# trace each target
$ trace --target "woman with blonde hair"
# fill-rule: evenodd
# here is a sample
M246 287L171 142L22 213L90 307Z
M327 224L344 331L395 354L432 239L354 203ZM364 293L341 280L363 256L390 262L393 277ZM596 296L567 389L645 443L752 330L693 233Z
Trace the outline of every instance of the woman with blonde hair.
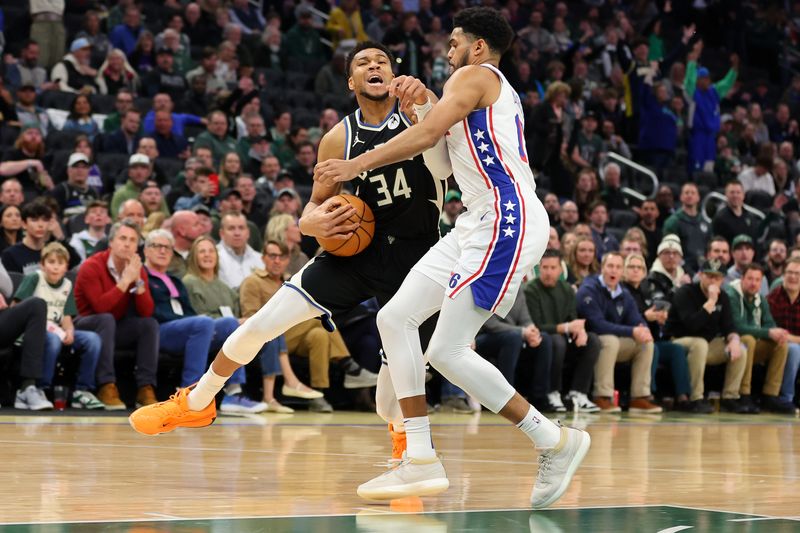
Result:
M139 76L128 61L126 55L120 49L113 49L109 53L105 60L98 70L96 80L100 94L106 94L116 95L119 90L125 88L136 94L139 84Z
M596 254L596 247L592 238L583 237L579 237L567 257L567 263L569 270L567 281L574 285L576 290L585 278L591 275L599 273L600 269Z
M239 294L219 279L219 260L215 242L210 236L200 236L192 243L187 260L187 274L182 278L189 295L190 302L197 313L216 318L231 316L237 318L241 324L246 320L241 317ZM314 397L321 397L322 394L303 384L294 373L289 360L284 337L282 335L264 345L258 356L262 366L263 382L263 402L267 404L269 412L284 413L293 413L292 409L279 403L274 395L276 376L283 374L284 384L291 389L301 391Z
M266 227L264 243L272 240L285 245L289 251L290 257L290 262L286 272L288 276L292 276L302 268L309 260L308 256L300 249L300 245L302 237L297 220L292 216L288 214L278 214L271 217Z
M164 223L167 218L167 214L161 211L157 211L152 213L148 216L142 229L142 236L145 237L152 231L157 229L161 229Z
M648 246L647 239L644 233L640 228L636 227L630 227L626 232L622 240L634 241L639 243L641 248L641 253L647 262L648 258L647 256Z

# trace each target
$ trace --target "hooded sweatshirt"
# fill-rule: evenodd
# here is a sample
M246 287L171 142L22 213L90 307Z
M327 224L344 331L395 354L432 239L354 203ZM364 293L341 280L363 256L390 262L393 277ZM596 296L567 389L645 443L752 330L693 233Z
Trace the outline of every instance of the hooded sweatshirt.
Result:
M769 329L777 326L771 314L767 300L757 293L751 298L745 297L741 287L741 280L734 280L725 289L729 297L734 324L737 331L742 335L750 335L758 339L769 339Z

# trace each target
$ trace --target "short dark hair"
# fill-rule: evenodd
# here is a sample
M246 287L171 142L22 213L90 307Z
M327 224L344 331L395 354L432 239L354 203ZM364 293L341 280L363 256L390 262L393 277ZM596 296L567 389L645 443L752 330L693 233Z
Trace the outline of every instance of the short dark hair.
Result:
M724 188L726 189L730 186L737 186L743 188L743 185L741 181L737 179L732 179L728 181L725 184Z
M563 259L562 258L562 255L560 251L556 249L552 248L548 248L544 253L542 257L542 260L549 258L555 258L559 260Z
M53 211L51 207L45 203L40 201L33 201L22 206L21 213L21 217L23 221L30 219L50 219L53 215Z
M730 244L728 240L724 237L720 235L715 235L711 237L711 238L708 242L707 246L706 247L706 254L710 252L711 250L712 244L715 242L724 242L729 245Z
M285 243L279 242L275 240L269 240L264 243L263 250L263 254L266 254L268 246L271 245L277 246L280 250L282 255L289 255L289 250Z
M355 55L364 50L369 49L377 49L384 53L392 64L395 62L394 56L387 46L374 41L366 41L356 45L346 56L345 65L345 70L349 77L352 63L355 57Z
M749 271L754 270L759 272L763 275L765 272L764 268L759 264L755 263L750 263L745 265L744 265L742 269L742 276L744 277Z
M207 46L202 49L201 58L201 60L209 59L209 58L214 56L217 55L217 51L214 47L208 46Z
M453 20L453 27L460 27L463 32L476 38L483 39L494 52L501 55L507 51L510 46L514 36L514 31L498 9L486 7L471 7L462 10L456 14Z

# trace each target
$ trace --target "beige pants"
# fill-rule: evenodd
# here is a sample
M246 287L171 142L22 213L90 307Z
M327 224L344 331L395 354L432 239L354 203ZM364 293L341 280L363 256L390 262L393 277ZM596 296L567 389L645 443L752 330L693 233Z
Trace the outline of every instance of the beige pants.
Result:
M637 344L631 337L619 337L612 335L599 335L601 346L599 357L595 365L595 378L594 392L595 396L609 398L613 396L614 386L614 367L617 362L623 362L632 361L631 396L635 398L642 397L647 397L651 395L651 368L654 351L654 343Z
M740 390L741 395L751 395L751 387L752 367L754 363L762 364L768 361L766 378L763 386L762 393L768 396L777 396L781 388L786 360L788 356L788 343L778 344L770 339L757 339L749 335L741 336L742 341L747 347L747 362Z
M702 399L704 394L704 374L706 365L717 365L727 363L722 397L726 399L734 399L739 398L739 391L747 364L746 346L742 346L743 355L735 361L730 361L725 353L726 342L724 338L718 337L709 342L699 337L683 337L672 339L673 342L687 349L690 380L692 388L691 401Z
M311 319L292 327L284 333L289 353L309 358L309 367L312 388L324 389L329 387L329 368L331 360L341 359L350 355L342 337L338 330L332 333L325 330L320 321L316 319Z
M64 24L62 20L51 21L43 20L33 22L30 31L30 38L37 41L39 45L40 52L38 64L46 69L49 75L52 68L57 63L62 60L65 53L65 33Z

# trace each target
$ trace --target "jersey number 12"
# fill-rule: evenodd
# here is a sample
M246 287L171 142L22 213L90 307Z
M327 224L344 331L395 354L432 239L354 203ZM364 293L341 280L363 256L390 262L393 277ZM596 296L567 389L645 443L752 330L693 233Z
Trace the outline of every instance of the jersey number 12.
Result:
M402 168L398 168L395 175L393 191L389 191L387 182L384 174L380 174L369 177L370 182L376 184L376 191L380 196L377 202L377 206L381 207L392 204L395 198L402 197L406 199L411 199L412 190L408 185Z

